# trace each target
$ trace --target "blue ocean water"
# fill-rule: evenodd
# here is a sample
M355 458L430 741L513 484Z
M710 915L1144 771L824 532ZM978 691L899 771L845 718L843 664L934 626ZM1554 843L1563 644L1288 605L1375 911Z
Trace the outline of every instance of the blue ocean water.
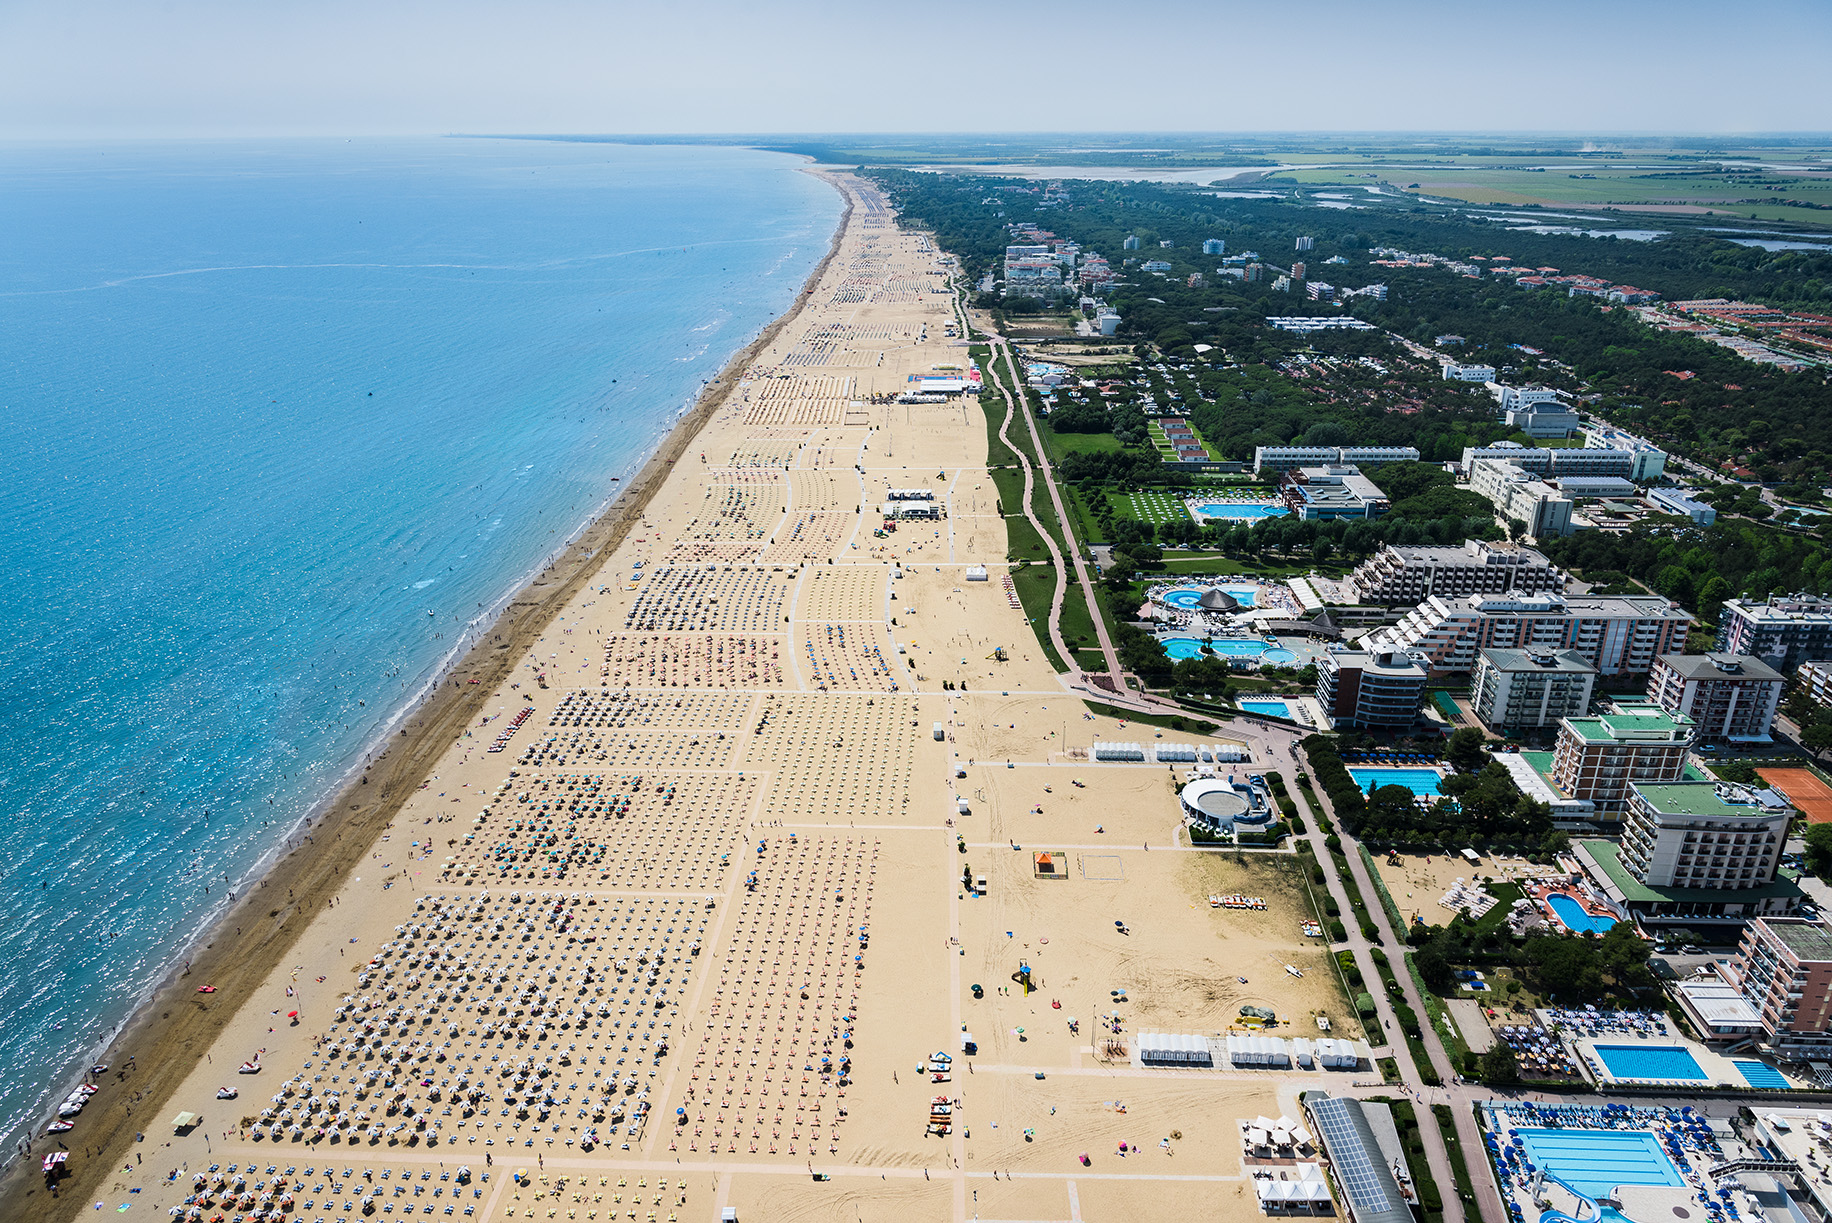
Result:
M0 450L0 677L0 897L0 1152L153 983L180 960L185 943L339 781L504 598L596 512L724 361L789 304L826 249L841 210L837 194L785 157L746 150L430 138L417 141L0 146L0 413L6 443Z

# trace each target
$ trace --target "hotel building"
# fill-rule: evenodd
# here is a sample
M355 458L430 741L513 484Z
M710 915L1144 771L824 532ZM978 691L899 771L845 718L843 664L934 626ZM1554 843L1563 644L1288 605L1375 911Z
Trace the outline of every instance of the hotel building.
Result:
M1786 681L1785 677L1755 657L1712 653L1700 655L1660 654L1651 673L1647 693L1649 699L1669 712L1690 716L1695 726L1695 737L1699 742L1772 743L1770 731Z

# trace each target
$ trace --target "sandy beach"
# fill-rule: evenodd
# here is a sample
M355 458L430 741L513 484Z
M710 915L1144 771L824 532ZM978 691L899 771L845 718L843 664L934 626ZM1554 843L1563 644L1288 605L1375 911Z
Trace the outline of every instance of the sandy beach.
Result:
M72 1169L54 1201L35 1170L47 1139L7 1187L10 1218L68 1218L97 1211L315 1221L416 1214L468 1220L715 1220L729 1206L743 1219L967 1220L1259 1215L1235 1121L1298 1112L1296 1093L1343 1076L1144 1067L1126 1039L1140 1029L1219 1035L1250 1005L1276 1010L1286 1035L1360 1036L1320 942L1300 933L1312 911L1294 854L1199 852L1180 839L1175 774L1162 765L1091 764L1094 739L1152 739L1155 729L1095 717L1065 690L1000 581L1006 552L977 401L895 404L911 376L966 364L948 262L927 237L898 228L874 187L833 174L849 208L834 249L795 309L733 364L616 506L512 606L502 625L120 1042L94 1102L65 1139ZM942 516L879 533L891 489L927 488ZM1245 731L1254 771L1291 765ZM1263 910L1213 909L1209 895L1264 896Z

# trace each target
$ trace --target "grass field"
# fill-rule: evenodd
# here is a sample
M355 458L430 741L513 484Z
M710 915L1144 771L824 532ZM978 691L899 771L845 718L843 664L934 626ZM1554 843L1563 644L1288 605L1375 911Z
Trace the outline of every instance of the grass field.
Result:
M1142 491L1111 498L1114 503L1128 510L1134 519L1155 524L1189 521L1190 516L1181 496L1166 492Z
M1370 186L1376 179L1391 189L1478 204L1579 208L1589 210L1615 208L1649 212L1716 213L1817 226L1832 224L1821 212L1781 204L1782 198L1832 205L1832 181L1821 175L1802 176L1775 170L1753 175L1729 175L1714 163L1630 155L1619 160L1563 159L1569 163L1538 169L1518 159L1458 158L1419 160L1397 158L1285 172L1268 177L1270 182L1287 181L1310 185Z

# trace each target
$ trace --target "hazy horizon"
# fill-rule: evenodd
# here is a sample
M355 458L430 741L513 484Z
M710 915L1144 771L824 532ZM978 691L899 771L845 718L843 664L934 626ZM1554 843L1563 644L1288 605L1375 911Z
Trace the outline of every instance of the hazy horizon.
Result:
M1556 0L1524 12L1419 0L1383 5L1326 0L1303 9L1163 0L1118 9L1086 0L1013 0L997 10L944 0L919 10L861 11L824 0L757 8L720 0L689 0L664 8L541 0L511 8L472 1L249 6L218 0L173 0L158 7L113 0L29 0L0 8L0 139L196 136L508 134L734 135L740 133L1137 133L1476 133L1662 135L1796 134L1832 131L1832 105L1819 85L1824 54L1832 43L1832 6L1795 0L1754 0L1734 12L1696 0L1595 5Z

